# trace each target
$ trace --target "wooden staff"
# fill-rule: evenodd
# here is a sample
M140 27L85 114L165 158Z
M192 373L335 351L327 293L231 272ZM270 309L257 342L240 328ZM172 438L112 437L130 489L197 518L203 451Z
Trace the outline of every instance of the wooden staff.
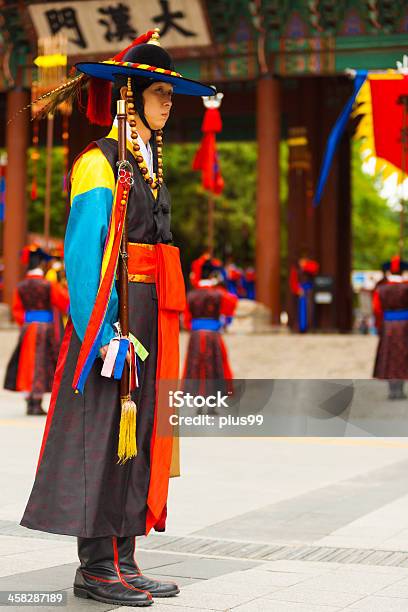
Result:
M127 213L124 220L119 262L119 303L120 307L119 318L122 335L126 337L129 335L128 289L128 272L127 268L128 246L128 230ZM117 104L118 134L118 162L126 160L126 100L119 100ZM121 380L121 398L129 394L129 368L126 360Z
M130 377L129 362L125 360L123 371L120 383L121 415L118 452L119 462L123 463L137 454L136 439L136 404L131 400L130 391ZM119 261L119 318L122 337L129 338L129 311L128 288L128 268L127 264L128 254L128 230L127 213L124 219ZM117 105L118 131L118 160L119 164L126 161L126 100L118 100ZM130 190L130 184L127 189Z

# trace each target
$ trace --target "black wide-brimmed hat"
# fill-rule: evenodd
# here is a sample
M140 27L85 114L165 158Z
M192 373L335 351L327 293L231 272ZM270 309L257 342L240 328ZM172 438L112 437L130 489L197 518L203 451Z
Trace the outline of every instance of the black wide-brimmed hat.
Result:
M155 29L148 32L134 40L132 44L112 59L99 62L80 62L75 65L78 70L92 77L114 82L117 76L136 77L142 77L152 82L161 81L172 84L174 93L198 96L213 96L216 92L215 88L197 81L185 78L179 73L175 71L171 57L159 44L159 30Z
M383 263L381 267L384 273L388 271L394 274L400 275L403 272L408 270L408 262L402 259L399 255L394 255L390 260Z

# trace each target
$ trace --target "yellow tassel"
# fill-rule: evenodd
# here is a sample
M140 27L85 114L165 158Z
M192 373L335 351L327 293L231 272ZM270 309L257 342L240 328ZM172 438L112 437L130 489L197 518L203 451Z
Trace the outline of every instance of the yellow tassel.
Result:
M121 398L121 414L118 449L118 463L123 464L129 459L133 458L137 455L136 438L136 413L137 411L136 404L131 400L130 395L125 397Z

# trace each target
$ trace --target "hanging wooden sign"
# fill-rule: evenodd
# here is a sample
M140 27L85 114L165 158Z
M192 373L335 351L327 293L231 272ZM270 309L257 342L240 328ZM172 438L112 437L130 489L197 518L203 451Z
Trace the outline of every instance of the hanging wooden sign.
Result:
M211 41L200 0L119 0L91 0L86 2L76 1L31 4L28 9L39 38L62 33L68 38L68 55L113 54L122 49L139 35L148 29L160 28L164 48L210 45Z

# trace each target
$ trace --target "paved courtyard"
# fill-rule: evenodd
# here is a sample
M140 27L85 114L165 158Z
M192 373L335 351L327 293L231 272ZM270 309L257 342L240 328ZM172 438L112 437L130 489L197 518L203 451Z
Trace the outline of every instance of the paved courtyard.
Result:
M182 587L179 597L156 601L151 609L160 612L196 612L212 610L242 612L335 612L343 610L391 612L408 611L408 439L397 437L344 438L284 437L276 438L181 438L182 476L170 482L168 527L165 533L137 539L141 569L153 576L175 579ZM45 419L25 417L23 397L0 390L0 591L18 590L65 591L68 598L67 610L112 610L112 606L74 598L71 584L77 563L75 539L30 531L18 525L31 488ZM370 378L377 339L359 336L329 336L251 335L230 333L226 339L235 376L250 378ZM1 331L0 376L16 337L16 331ZM385 403L372 397L370 410L386 411ZM400 416L406 408L404 401L393 406ZM184 351L187 337L183 335L182 346Z

